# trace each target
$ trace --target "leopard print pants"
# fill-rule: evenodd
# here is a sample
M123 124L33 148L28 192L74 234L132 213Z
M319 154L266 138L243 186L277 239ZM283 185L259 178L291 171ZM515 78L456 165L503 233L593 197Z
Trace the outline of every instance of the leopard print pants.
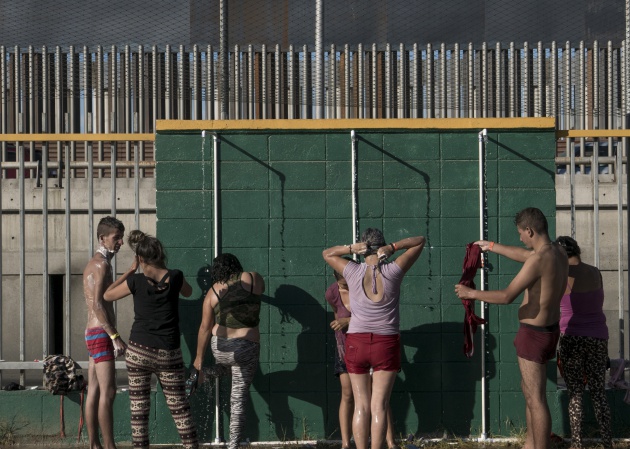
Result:
M605 376L608 354L608 340L582 336L561 335L559 345L559 356L569 395L569 413L572 441L571 448L583 448L581 431L583 411L582 399L586 382L588 385L598 424L599 423L602 441L604 448L612 448L611 424L611 414L605 391Z

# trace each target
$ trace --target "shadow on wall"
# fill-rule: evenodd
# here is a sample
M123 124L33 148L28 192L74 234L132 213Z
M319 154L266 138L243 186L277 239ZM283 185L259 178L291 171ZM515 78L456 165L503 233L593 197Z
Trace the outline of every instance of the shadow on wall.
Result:
M405 434L442 436L445 431L450 435L467 436L475 433L481 422L481 405L480 401L481 381L481 341L479 328L474 338L475 354L471 359L466 358L463 352L464 337L463 322L446 322L421 325L401 332L403 348L402 374L397 379L392 397L392 407L394 423L407 423L408 429L396 428L397 433L404 430ZM496 370L493 355L497 340L491 335L487 336L487 370L489 379L495 378Z
M268 419L271 434L283 440L291 440L308 438L310 432L317 429L309 429L309 422L326 422L326 379L328 375L326 357L327 314L323 305L306 291L294 285L283 284L278 287L270 304L270 335L269 358L272 362L262 365L255 378L253 386L265 401L268 408ZM293 414L296 409L300 409L300 417ZM263 301L270 299L263 297Z

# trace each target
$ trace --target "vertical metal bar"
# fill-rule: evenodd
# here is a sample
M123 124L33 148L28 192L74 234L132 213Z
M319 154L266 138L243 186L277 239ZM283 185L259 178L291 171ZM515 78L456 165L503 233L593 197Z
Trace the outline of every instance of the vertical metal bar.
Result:
M388 42L386 45L385 62L385 100L386 118L392 118L392 95L393 95L391 87L392 87L392 55L391 46ZM346 66L346 70L348 70L349 62L349 58ZM346 89L348 84L346 83Z
M617 253L617 274L619 285L618 284L619 306L619 359L625 359L624 340L625 325L624 306L624 282L623 236L623 157L626 152L627 148L625 144L628 138L625 138L623 148L617 148L617 169L615 175L617 183L617 236L618 240Z
M96 116L96 122L95 133L103 133L104 113L104 64L102 47L99 45L97 48L97 86L96 97L97 109L95 114ZM104 152L103 141L98 141L98 157L99 161L102 161L104 157ZM104 169L98 169L98 177L101 178L104 176ZM94 250L94 245L92 245L90 249Z
M447 110L448 98L447 76L446 59L446 47L444 43L441 43L439 53L439 84L438 88L439 92L439 107L440 111L437 116L441 118L447 118L448 116Z
M427 111L426 118L435 118L435 107L434 76L434 54L432 44L428 42L426 52L426 107Z
M355 93L357 101L357 107L358 111L357 118L365 118L364 109L365 105L364 88L364 55L363 46L360 42L358 45L357 52L358 78L356 85L357 85L357 92Z
M468 60L468 117L472 118L476 117L475 110L474 94L475 90L474 88L475 84L474 73L474 51L473 44L469 42L467 56Z
M455 43L451 57L453 64L453 84L452 82L453 90L453 117L457 118L461 117L462 101L460 74L461 68L461 60L460 56L459 43Z
M600 127L599 123L600 113L599 100L600 102L599 89L600 84L599 69L600 64L599 49L599 45L596 39L593 44L592 55L592 62L593 60L592 69L592 91L593 107L592 111L593 119L593 129L599 129Z
M50 322L49 311L50 302L49 293L49 257L48 234L48 146L45 142L42 147L41 157L42 175L42 271L42 285L43 289L42 294L43 301L42 328L42 337L43 351L42 353L44 357L49 354L50 346L49 338L50 332L49 326Z
M413 58L410 63L411 64L410 71L410 75L412 86L411 90L410 113L410 117L415 118L419 118L418 109L419 111L419 88L418 84L419 56L419 51L418 44L414 42L413 49Z
M131 103L131 78L132 74L131 65L132 57L129 45L125 45L124 56L124 103L125 101L124 110L124 125L125 133L129 133L132 132L133 127ZM131 150L130 141L125 141L125 158L127 162L131 159ZM131 176L131 171L128 167L125 172L126 179Z
M165 105L164 118L168 120L172 118L172 58L171 49L170 45L166 45L164 56L165 60L165 80L164 93Z
M49 256L48 231L48 142L44 142L42 146L41 156L42 178L42 286L43 310L42 325L42 337L43 349L42 354L44 357L49 354L50 346L49 338L50 334L49 323L50 325L49 294ZM49 87L47 55L46 47L42 48L42 85L41 89L42 99L42 115L46 114L48 109ZM41 132L48 133L47 120L43 119L41 125Z
M571 237L575 239L576 234L575 231L575 172L575 153L573 149L573 141L571 138L567 138L567 150L569 154L570 158L570 199L571 221Z
M487 62L488 52L487 43L483 42L482 46L481 61L481 72L480 76L481 80L481 99L482 97L481 106L481 113L483 118L488 117L488 60Z
M152 48L151 67L151 98L152 118L152 122L150 125L150 130L153 131L155 130L155 122L159 117L159 101L158 97L159 93L158 86L158 81L159 77L158 66L159 66L158 59L159 56L157 46L153 44Z
M67 93L66 97L68 102L67 111L67 123L65 128L67 132L73 133L77 132L75 124L76 124L75 116L81 112L76 110L75 98L76 98L75 86L78 85L78 81L75 75L79 74L76 65L78 63L78 59L75 54L74 46L70 46L68 54L68 70L69 74L68 78L68 85L66 89ZM70 144L70 160L65 163L74 162L76 159L76 142L72 141ZM76 177L76 170L70 170L70 177Z
M378 118L378 108L379 104L378 99L378 58L377 52L378 54L377 44L373 43L372 46L372 118Z
M177 71L178 75L177 78L177 97L176 101L178 106L177 111L176 118L181 119L186 119L187 115L185 109L185 78L188 73L185 69L186 65L186 60L188 56L185 52L185 47L182 45L180 45L176 60L177 62Z
M586 129L586 116L587 112L586 103L586 91L585 56L585 50L584 41L581 40L579 50L579 106L576 111L579 118L580 128L578 129Z
M531 80L530 75L531 71L530 56L530 50L528 42L524 42L523 46L522 69L522 106L523 104L522 111L517 111L517 116L530 117L531 115L530 105L531 101Z
M24 148L22 142L16 142L16 155L19 159L19 169L18 173L19 191L19 223L20 227L19 236L20 271L19 280L19 325L20 329L19 346L19 359L21 362L25 361L25 328L26 324L25 315L25 304L26 300L25 283L25 187ZM20 369L20 385L25 385L25 371Z
M323 118L324 97L324 41L324 0L316 0L315 5L315 69L314 67L315 74L314 79L315 85L315 94L314 117L315 119L319 119Z
M109 115L107 118L107 123L109 123L109 132L113 133L118 132L118 124L116 119L118 114L118 54L116 46L112 46L111 50L109 63L110 65L109 94L110 102L110 108Z
M14 68L13 66L14 74L14 105L15 127L15 133L23 133L22 118L22 111L21 106L22 90L21 75L20 71L21 63L21 57L20 48L17 46L15 46L14 51Z
M282 118L281 108L282 80L282 67L280 45L276 43L274 57L275 74L275 78L274 85L275 83L274 108L274 118L278 119ZM321 118L323 118L323 112Z
M537 103L534 112L534 116L541 117L546 115L546 93L545 70L546 57L542 42L540 40L537 45L537 64L538 62L537 71L537 82L536 89L538 93L537 98Z
M606 129L614 129L614 114L615 108L613 92L614 68L613 70L614 53L611 41L608 41L607 56L607 98L606 102L607 120ZM612 156L613 146L613 142L612 138L608 138L608 156ZM613 164L608 164L608 172L612 173ZM621 146L619 140L617 145Z
M228 0L219 0L219 12L220 16L219 21L219 35L220 45L219 58L220 66L220 90L219 94L220 102L220 120L227 120L229 117L229 107L228 103L229 99L229 83L228 46Z
M208 45L207 49L206 62L206 118L209 120L215 120L215 105L216 97L215 93L214 62L214 53L211 45ZM253 113L251 113L249 118L253 118Z
M64 161L65 165L64 171L65 177L65 225L66 237L65 246L65 286L64 309L64 335L65 339L64 350L64 354L72 355L71 338L71 306L72 302L71 293L71 242L71 186L70 181L71 177L70 163L70 147L67 143L64 145L65 151Z
M505 110L504 79L504 68L502 63L503 57L503 53L500 42L497 42L495 46L495 117L505 117Z
M191 91L192 91L192 105L191 120L199 120L202 118L199 116L200 112L201 97L200 86L200 77L199 54L199 49L197 44L193 45L192 60L193 67L192 68L192 78L193 78Z
M255 62L254 57L254 49L251 43L248 47L248 115L248 119L255 119L255 95L254 72L254 66ZM291 64L289 65L290 71L290 78L288 79L292 80L293 74L293 47L292 45L288 48L291 55ZM290 81L291 91L290 89L291 103L295 101L294 97L295 93L293 89L293 83ZM294 118L294 110L291 106L289 107L290 113L290 118Z
M348 44L344 44L344 58L345 62L344 69L344 105L343 105L345 113L343 118L350 118L350 62L350 48Z
M398 111L397 118L407 118L407 62L405 47L403 43L399 44L398 59L399 63L397 64L398 70L398 84L397 88L398 92Z
M329 106L329 113L327 118L337 118L337 108L338 104L337 99L337 67L336 52L336 48L335 44L331 44L329 56L329 69L330 67L329 86L330 97Z
M514 42L510 42L509 59L509 117L516 117L516 100L517 90L516 81L517 83L516 74L516 62L517 58L516 53Z
M267 52L266 45L263 43L261 51L262 63L261 72L261 101L262 105L261 109L262 113L262 119L268 119L268 102L269 104L268 96L268 79L267 74L268 70L267 57ZM306 49L304 55L304 64L306 64ZM306 70L302 73L306 74ZM306 92L303 93L306 95Z
M559 110L558 85L558 53L557 44L553 40L551 48L551 70L550 109L552 116L557 118L558 125L560 124L559 121L560 117Z
M570 118L571 110L571 93L572 89L571 82L571 50L570 43L568 40L565 45L564 54L565 74L565 78L563 91L564 113L565 121L564 125L564 129L571 129L571 122ZM567 147L567 151L569 151L569 147Z
M627 130L630 108L630 88L628 81L628 74L630 70L630 0L625 0L625 38L623 46L623 56L622 69L623 77L622 84L623 88L622 99L623 128ZM622 337L625 330L623 318L620 323L620 349L621 359L625 359L624 341ZM627 261L629 267L630 265L630 207L627 207L627 216L626 221L627 223L628 245L629 243ZM626 168L627 201L630 201L630 163ZM625 152L626 160L628 164L628 137L623 139L623 148ZM623 303L623 299L620 299L621 306L620 310L622 314L624 309ZM628 271L628 281L630 284L630 268ZM627 305L630 311L630 297ZM630 333L628 344L630 345Z
M137 106L136 116L138 117L137 121L137 125L134 129L134 132L144 133L145 127L145 56L143 47L141 44L138 48L138 68L137 81L138 91L136 92ZM134 143L139 146L138 151L134 157L135 161L144 160L145 156L144 141ZM139 229L139 215L137 218L136 229ZM142 171L143 178L146 172ZM138 195L135 199L139 202ZM140 176L139 170L136 175ZM199 108L201 107L199 103Z

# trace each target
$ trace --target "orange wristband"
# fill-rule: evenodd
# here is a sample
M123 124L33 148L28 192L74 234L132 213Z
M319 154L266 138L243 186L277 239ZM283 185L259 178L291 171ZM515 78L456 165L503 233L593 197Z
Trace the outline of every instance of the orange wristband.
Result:
M492 251L495 243L494 241L491 241L488 246L488 250L491 251Z

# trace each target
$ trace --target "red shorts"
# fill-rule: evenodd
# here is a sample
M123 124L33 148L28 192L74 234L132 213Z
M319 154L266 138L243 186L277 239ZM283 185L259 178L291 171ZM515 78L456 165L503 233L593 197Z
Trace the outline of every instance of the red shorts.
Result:
M86 328L85 335L85 339L90 358L91 356L95 363L107 361L115 359L114 354L114 349L112 341L108 334L104 330L102 327Z
M401 366L400 341L400 334L386 335L380 335L369 333L346 333L345 352L345 360L348 373L355 374L368 374L371 368L375 371L399 371Z
M545 364L555 357L557 345L560 334L559 324L542 327L521 323L515 339L514 344L518 357L541 364Z

